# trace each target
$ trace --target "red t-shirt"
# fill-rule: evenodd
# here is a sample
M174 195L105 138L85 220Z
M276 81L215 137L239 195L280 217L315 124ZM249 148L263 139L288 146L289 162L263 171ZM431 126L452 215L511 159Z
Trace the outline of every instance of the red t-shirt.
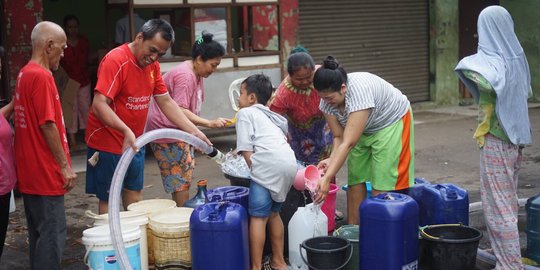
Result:
M20 70L15 91L14 111L15 129L15 138L14 142L16 167L19 189L21 193L51 196L63 195L67 192L63 187L64 181L59 165L56 161L41 131L40 126L48 122L54 122L58 130L64 151L70 165L71 163L59 95L51 72L34 62L30 62Z
M80 83L81 87L88 85L90 83L88 67L89 41L83 36L79 36L78 42L76 46L72 46L68 45L64 52L64 57L62 58L60 63L70 78Z
M129 48L127 43L114 49L107 54L101 62L98 71L98 79L95 91L96 91L112 100L110 107L127 126L132 130L136 137L140 136L143 132L147 117L150 100L153 94L156 96L168 94L165 84L163 82L160 70L159 63L155 62L143 68L138 65L136 60ZM112 128L106 126L94 115L93 110L90 110L85 138L88 146L97 150L118 154L122 154L122 145L124 137L122 133Z

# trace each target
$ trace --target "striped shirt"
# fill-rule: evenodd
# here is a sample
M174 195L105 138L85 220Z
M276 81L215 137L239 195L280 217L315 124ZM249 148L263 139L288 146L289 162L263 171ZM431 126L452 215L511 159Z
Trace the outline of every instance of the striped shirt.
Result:
M392 85L376 75L366 72L358 72L348 74L347 90L345 94L345 108L343 113L339 112L338 108L333 107L321 99L319 107L321 111L327 114L336 116L342 127L345 127L350 113L367 109L372 109L363 132L370 135L396 122L402 118L409 109L410 103L405 95L399 90Z

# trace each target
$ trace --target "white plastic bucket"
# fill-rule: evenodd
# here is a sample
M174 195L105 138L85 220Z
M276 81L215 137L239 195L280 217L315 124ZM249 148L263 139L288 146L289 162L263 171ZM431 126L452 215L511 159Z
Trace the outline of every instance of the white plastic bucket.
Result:
M84 261L90 269L111 270L121 269L113 246L109 229L109 226L102 225L84 230L83 233L82 241L86 248L86 253L84 259ZM122 234L127 255L130 263L133 269L141 269L140 244L140 240L141 232L139 226L134 225L122 224Z
M148 218L146 214L142 212L134 211L124 211L119 213L122 226L125 224L139 226L141 232L140 243L141 269L144 270L148 270L148 255L147 234L147 230ZM90 218L94 219L94 226L108 225L109 218L107 214L98 215L89 210L84 213Z
M189 226L190 216L194 209L185 207L181 207L164 211L156 212L150 216L149 223L153 245L153 253L156 267L160 269L167 269L171 268L178 269L190 269L192 260L191 259L190 237Z
M147 200L144 200L131 204L127 207L128 211L133 211L145 213L145 215L149 218L151 214L160 211L169 209L176 208L176 202L172 200L168 199L151 199ZM147 225L145 234L147 235L147 264L154 266L155 262L153 252L153 244L150 229Z
M126 208L130 211L135 211L142 212L148 214L149 214L165 209L175 208L176 206L176 202L172 200L168 199L152 199L148 200L144 200L134 203L131 204Z

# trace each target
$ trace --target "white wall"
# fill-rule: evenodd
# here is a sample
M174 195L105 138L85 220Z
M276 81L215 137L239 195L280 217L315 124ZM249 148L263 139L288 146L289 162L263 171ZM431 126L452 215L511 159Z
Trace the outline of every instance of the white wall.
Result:
M260 69L236 71L216 72L204 81L205 89L205 99L202 107L201 116L208 119L213 119L220 117L232 118L235 113L232 109L229 100L228 92L229 86L234 80L254 74L262 73L270 77L273 85L277 87L281 81L281 73L279 68L272 68L270 69Z

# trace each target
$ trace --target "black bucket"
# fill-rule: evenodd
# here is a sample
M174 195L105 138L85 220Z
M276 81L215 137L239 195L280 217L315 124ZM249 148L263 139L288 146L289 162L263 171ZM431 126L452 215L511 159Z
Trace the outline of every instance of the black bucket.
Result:
M421 236L420 247L421 252L420 257L420 269L447 270L453 270L457 269L464 270L475 270L477 250L483 232L471 227L459 224L441 224L439 225L432 225L421 228L420 232Z
M347 239L329 236L320 236L305 240L300 246L300 254L305 264L308 264L310 270L338 270L343 268L347 264L351 257L353 252L353 247ZM306 250L307 261L303 254L302 249Z
M230 180L230 185L233 186L237 186L248 187L249 189L250 184L250 180L251 179L247 178L238 177L227 174L224 173L224 177Z

